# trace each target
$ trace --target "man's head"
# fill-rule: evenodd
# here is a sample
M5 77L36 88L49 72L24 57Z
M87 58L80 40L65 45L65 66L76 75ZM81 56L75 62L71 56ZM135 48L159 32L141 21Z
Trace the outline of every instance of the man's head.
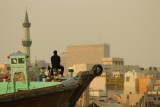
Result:
M57 50L54 50L53 53L55 55L57 55Z

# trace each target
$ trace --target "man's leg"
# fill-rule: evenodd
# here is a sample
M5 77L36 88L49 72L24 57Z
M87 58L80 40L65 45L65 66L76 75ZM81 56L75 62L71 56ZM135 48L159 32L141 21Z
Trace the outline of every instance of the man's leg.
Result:
M64 68L61 64L59 67L60 70L61 68L61 76L63 76Z
M50 76L53 76L53 68L51 68Z

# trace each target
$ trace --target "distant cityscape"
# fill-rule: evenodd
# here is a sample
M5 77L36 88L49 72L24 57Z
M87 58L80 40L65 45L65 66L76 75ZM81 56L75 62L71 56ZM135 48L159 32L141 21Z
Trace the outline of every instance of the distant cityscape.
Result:
M61 63L65 69L65 75L67 75L69 66L74 69L74 76L80 71L84 71L89 70L96 64L101 64L103 67L103 71L102 75L94 79L84 93L77 103L76 107L153 107L155 106L160 107L160 66L152 66L148 68L144 68L137 65L126 65L124 62L125 59L117 57L113 57L110 54L110 45L106 43L102 43L98 44L94 44L72 45L67 46L67 52L60 53L61 59ZM26 10L25 20L23 24L25 30L24 40L21 41L25 49L24 53L28 55L31 59L30 50L32 42L30 38L30 34L29 30L31 25L29 21L28 14ZM11 73L10 64L0 64L0 81L3 82L2 76L6 73L9 77ZM39 68L43 67L47 69L47 66L51 64L44 61L46 60L37 60L33 63L31 63L29 58L28 66L33 66L37 65Z

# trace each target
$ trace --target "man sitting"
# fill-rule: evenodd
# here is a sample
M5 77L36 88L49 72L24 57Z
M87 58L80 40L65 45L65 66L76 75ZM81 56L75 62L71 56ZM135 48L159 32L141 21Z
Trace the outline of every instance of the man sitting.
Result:
M61 60L60 56L57 55L57 50L54 50L53 52L53 56L51 58L52 69L51 72L51 76L53 76L53 71L56 70L57 70L58 73L58 69L62 70L60 72L61 76L63 76L64 68L61 64L60 66Z

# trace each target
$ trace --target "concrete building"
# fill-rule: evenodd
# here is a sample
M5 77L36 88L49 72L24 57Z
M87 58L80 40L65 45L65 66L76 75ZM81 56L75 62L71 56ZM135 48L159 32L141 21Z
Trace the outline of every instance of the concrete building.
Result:
M116 58L112 57L114 58L109 57L111 58L105 57L107 58L102 58L102 62L104 70L104 73L105 71L107 76L105 77L107 78L106 81L106 90L107 90L106 92L108 96L108 98L112 97L116 98L114 97L118 97L114 95L116 94L114 93L122 94L124 89L124 75L128 70L132 70L130 71L134 70L139 71L139 66L129 65L124 65L124 61L123 58Z
M146 92L144 95L143 104L144 102L144 107L160 107L160 91L154 91L150 92Z
M91 64L82 63L78 64L74 64L73 66L74 72L73 74L74 76L77 75L78 72L81 71L86 71L91 70L94 65L95 64Z
M106 70L108 74L112 72L120 72L120 74L122 74L127 71L131 70L132 72L132 70L139 71L139 66L135 65L125 65L124 62L123 58L105 57L106 58L102 58L101 60L105 70Z
M30 47L32 43L32 40L30 38L30 29L31 23L29 21L28 14L26 10L25 19L23 24L24 30L24 39L22 40L22 44L24 48L24 53L28 55L29 56L28 59L28 66L32 65L31 64L31 60Z
M107 77L107 82L106 80L107 86L107 90L114 90L115 92L119 90L123 90L124 88L124 78L118 77Z
M157 80L160 79L160 70L158 68L154 67L151 67L147 68L143 69L145 70L141 70L145 72L145 76L148 76L153 77L153 80Z
M139 101L142 97L143 94L139 94L139 90L143 93L146 89L144 88L146 84L150 82L148 79L148 81L144 79L141 80L141 76L143 78L146 73L146 69L142 70L138 67L140 66L124 65L124 62L122 58L102 58L103 66L103 72L101 76L95 78L91 83L89 87L90 91L93 90L101 90L103 91L103 95L101 96L107 96L106 100L111 98L114 100L112 101L117 101L126 106L126 107L131 106L136 106L139 102ZM75 69L75 73L74 75L80 71L89 70L93 67L94 64L90 64L80 63L82 64L77 64L73 65L74 71ZM82 105L83 103L84 99L81 99L80 101ZM147 76L151 77L151 74ZM144 83L144 84L143 83L144 81L147 83ZM142 84L143 84L141 87L140 84ZM120 100L119 97L119 96L121 96ZM138 78L140 78L140 82L139 80ZM98 93L94 93L95 95ZM147 89L148 91L148 86ZM83 98L85 97L80 97ZM151 87L153 87L152 85ZM124 94L122 93L124 92ZM123 90L124 88L124 91Z
M108 44L94 44L90 45L75 45L67 46L67 66L66 64L67 68L65 69L68 69L68 67L72 67L75 64L85 63L90 64L102 64L101 59L104 57L109 57L110 55L110 49Z
M141 72L136 72L134 69L133 71L129 71L125 73L124 82L124 94L134 93L134 94L138 93L139 89L138 91L139 87L138 89L138 83L137 79L140 77L144 76L144 72L140 73Z
M108 57L104 57L106 58L102 58L102 63L105 65L124 65L124 63L123 58L116 58Z
M67 52L64 52L60 54L61 60L61 65L63 65L66 72L68 70L67 65ZM65 71L64 73L66 73Z
M146 76L148 77L142 77L138 78L138 81L139 93L144 94L144 92L147 92L147 86L151 83L152 77Z
M100 96L104 96L108 95L108 98L112 97L116 98L115 91L119 93L122 93L123 88L124 80L123 78L116 78L112 76L113 77L109 77L109 75L106 79L106 73L104 70L101 75L102 76L99 76L95 78L92 81L89 87L90 91L95 90L99 90L104 91L101 94L103 93L104 94ZM74 75L75 75L80 71L90 70L93 66L93 64L75 64L73 67L73 68L75 71ZM106 89L106 83L107 85L107 92ZM106 102L106 99L105 100Z
M136 91L136 85L137 73L134 71L127 71L129 72L125 73L125 77L124 86L124 94L134 93L138 93Z
M139 104L141 98L142 98L143 95L141 94L129 93L131 94L122 94L118 97L117 98L117 102L124 105L122 106L124 107L141 107L137 105ZM144 105L143 107L145 107Z
M154 83L155 81L154 77L156 77L155 72L152 73L152 70L150 70L149 74L145 75L148 70L143 69L145 70L140 70L139 72L131 71L127 71L129 72L125 73L124 91L124 94L120 94L119 96L121 97L117 97L117 101L122 104L125 106L123 107L131 107L129 106L136 107L145 107L159 105L158 101L160 101L160 100L157 99L160 98L158 94L150 94L150 92L156 92L153 90L159 90L160 84L160 82L156 81L156 83ZM149 94L146 94L147 93Z
M118 97L117 101L119 101L117 102L124 105L124 107L159 107L160 105L160 92L158 88L157 90L157 86L158 84L156 83L152 86L153 88L154 89L148 92L145 92L142 94L143 93L139 94L130 93L128 94L121 94L120 97ZM159 85L160 87L160 84Z
M89 87L91 91L92 90L101 90L105 91L106 77L106 73L104 72L102 72L101 76L99 76L93 79ZM91 70L94 65L95 64L90 64L80 63L82 64L77 64L73 65L74 73L73 75L75 76L79 71L82 71Z

